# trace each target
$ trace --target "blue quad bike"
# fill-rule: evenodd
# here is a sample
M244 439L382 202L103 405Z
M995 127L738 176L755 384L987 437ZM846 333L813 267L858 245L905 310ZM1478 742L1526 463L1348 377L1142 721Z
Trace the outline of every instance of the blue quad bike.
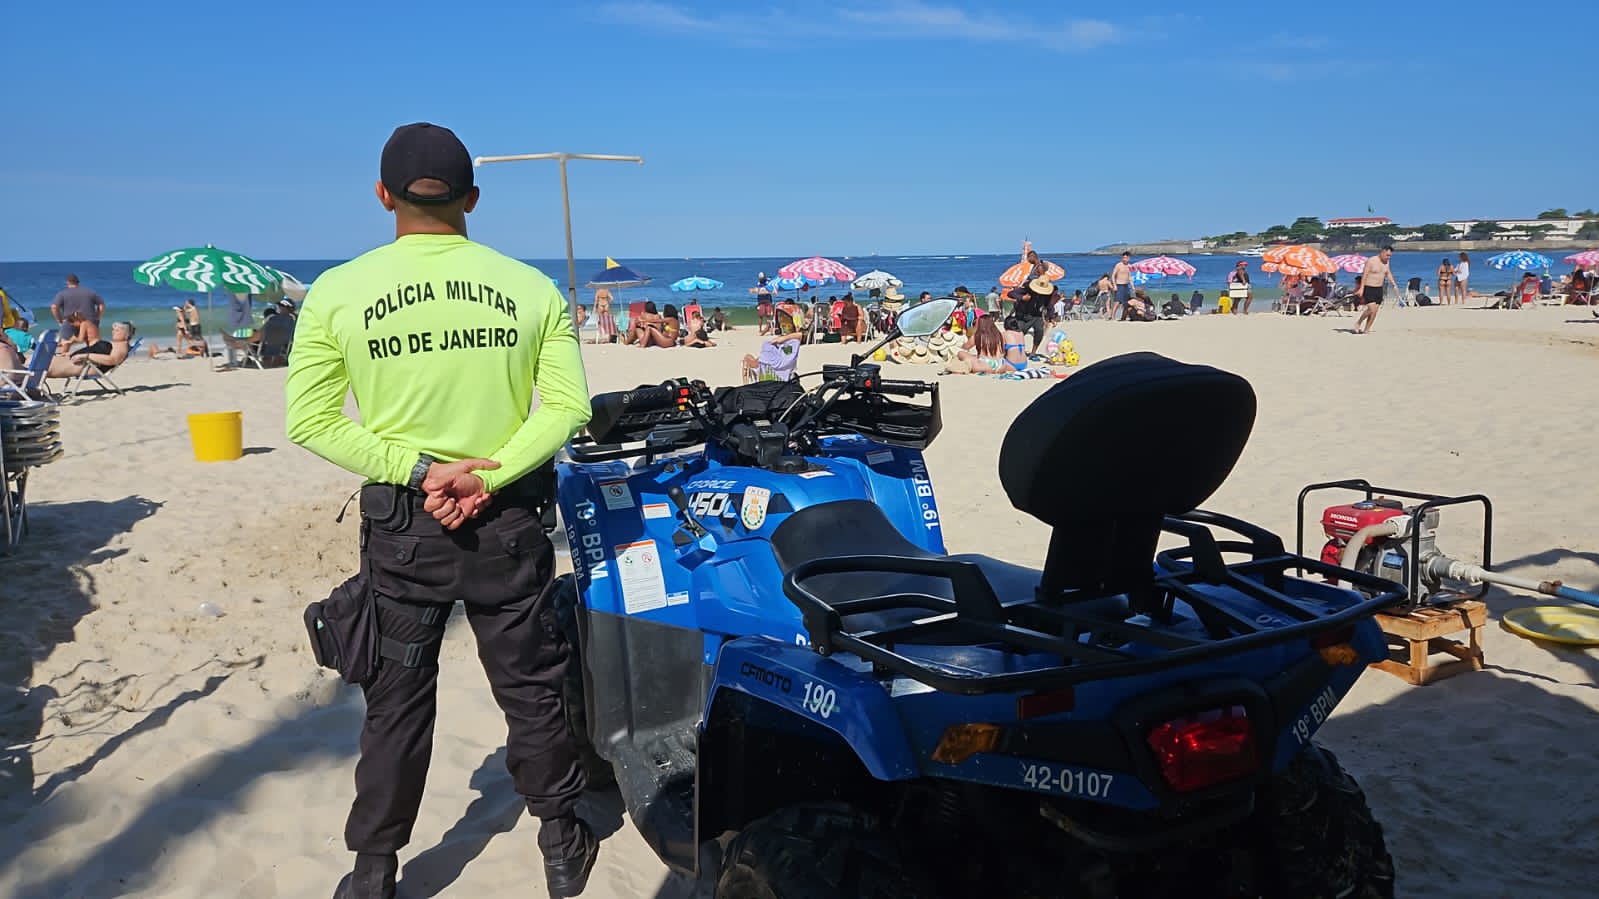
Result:
M814 389L775 380L713 390L687 381L595 396L588 435L571 442L557 465L558 503L576 571L555 586L557 609L576 651L567 714L596 771L612 772L631 818L658 856L678 872L715 881L717 899L1124 896L1392 897L1393 865L1360 788L1312 737L1369 663L1388 656L1373 614L1404 599L1403 586L1286 552L1278 537L1244 521L1196 508L1224 481L1242 451L1256 415L1248 382L1230 373L1140 352L1096 363L1042 394L1009 426L999 458L999 480L1012 504L1054 528L1042 571L975 554L946 555L932 483L921 451L941 430L937 384L888 379L872 364L825 366ZM906 310L892 336L928 334L941 326L954 304L937 300Z

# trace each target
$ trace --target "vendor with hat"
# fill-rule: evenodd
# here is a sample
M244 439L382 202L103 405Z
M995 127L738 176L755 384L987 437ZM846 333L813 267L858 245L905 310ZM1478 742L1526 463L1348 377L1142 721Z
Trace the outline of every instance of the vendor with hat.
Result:
M1223 308L1224 314L1230 311L1233 314L1247 314L1252 297L1252 287L1249 274L1247 261L1239 260L1234 269L1227 277L1228 288L1227 297L1230 301L1230 309Z
M1012 314L1016 322L1016 330L1024 334L1032 333L1032 343L1029 355L1036 354L1044 338L1045 324L1045 311L1056 295L1056 285L1046 277L1038 276L1010 293L1015 305Z

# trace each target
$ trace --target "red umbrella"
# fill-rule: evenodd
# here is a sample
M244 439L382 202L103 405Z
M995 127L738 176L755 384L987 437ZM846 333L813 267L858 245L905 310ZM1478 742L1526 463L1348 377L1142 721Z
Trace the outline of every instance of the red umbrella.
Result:
M830 279L845 283L853 281L857 272L839 262L818 256L797 260L786 265L778 270L778 276L785 278L803 278L820 282L824 282Z

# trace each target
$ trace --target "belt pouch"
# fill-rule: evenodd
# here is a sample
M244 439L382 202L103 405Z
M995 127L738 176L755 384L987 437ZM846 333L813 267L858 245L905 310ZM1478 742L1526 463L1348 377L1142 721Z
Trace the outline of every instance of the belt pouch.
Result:
M365 577L356 577L335 588L327 599L307 605L304 617L314 656L319 665L337 671L347 683L365 685L376 673L379 645L376 607L369 590L353 588L352 582L364 586Z

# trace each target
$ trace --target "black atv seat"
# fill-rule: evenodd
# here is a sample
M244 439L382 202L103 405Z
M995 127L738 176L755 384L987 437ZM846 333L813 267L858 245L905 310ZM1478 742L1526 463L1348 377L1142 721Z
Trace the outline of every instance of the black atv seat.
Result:
M1039 396L1014 420L1003 441L999 461L1000 481L1013 506L1054 527L1043 577L1044 592L1080 591L1093 596L1139 590L1152 581L1152 563L1164 517L1192 512L1220 486L1239 459L1252 429L1257 401L1249 383L1237 375L1207 366L1181 363L1151 352L1117 356L1084 368Z
M777 562L785 575L803 562L826 557L876 555L929 559L945 558L977 564L1002 604L1033 600L1040 578L1039 571L972 553L945 557L925 550L906 539L876 504L866 500L841 500L799 509L774 530L770 541ZM953 600L950 583L942 578L875 571L858 571L816 576L805 581L805 588L829 603L875 596L916 593ZM898 626L935 613L916 609L901 609L844 616L843 625L849 631L880 630Z

